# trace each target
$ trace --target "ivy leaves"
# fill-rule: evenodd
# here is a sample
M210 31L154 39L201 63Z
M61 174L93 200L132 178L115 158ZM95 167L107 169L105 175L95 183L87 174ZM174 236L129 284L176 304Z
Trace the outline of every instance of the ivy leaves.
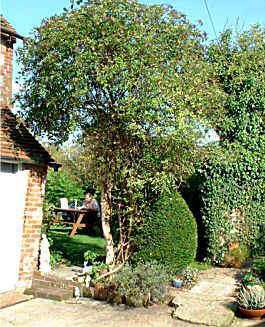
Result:
M203 220L206 227L209 240L208 255L215 262L221 261L231 242L238 241L249 246L253 254L262 253L264 249L260 240L265 222L264 216L265 186L264 180L265 170L265 126L264 122L265 104L265 74L264 63L265 50L264 45L265 29L259 26L254 26L253 28L234 37L231 31L225 31L222 35L219 43L213 43L209 49L209 61L215 65L220 87L226 94L226 101L224 109L219 118L215 122L220 139L219 148L223 155L213 156L200 172L204 178L202 193L204 202L203 213Z

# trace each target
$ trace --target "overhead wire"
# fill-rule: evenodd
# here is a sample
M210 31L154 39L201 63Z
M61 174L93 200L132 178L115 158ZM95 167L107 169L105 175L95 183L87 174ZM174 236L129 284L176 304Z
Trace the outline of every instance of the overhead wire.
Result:
M208 6L207 1L208 0L204 0L204 2L209 18L214 32L216 39L218 38L217 35L213 20Z

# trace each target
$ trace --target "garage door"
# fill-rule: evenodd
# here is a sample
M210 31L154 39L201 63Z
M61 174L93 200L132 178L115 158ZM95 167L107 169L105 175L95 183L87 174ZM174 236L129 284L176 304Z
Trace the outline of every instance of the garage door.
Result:
M21 245L23 226L23 217L27 180L27 172L21 170L18 164L7 162L1 162L0 167L0 221L1 225L0 232L0 261L1 265L0 274L0 293L14 289L18 280Z

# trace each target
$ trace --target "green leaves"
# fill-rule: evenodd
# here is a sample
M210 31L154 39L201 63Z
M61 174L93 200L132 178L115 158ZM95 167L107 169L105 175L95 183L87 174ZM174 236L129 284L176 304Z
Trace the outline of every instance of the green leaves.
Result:
M202 114L212 91L212 86L208 82L210 67L202 61L203 51L201 44L203 37L182 15L165 6L147 6L131 0L120 0L118 1L90 1L87 5L48 19L36 30L33 38L28 40L24 48L20 50L20 61L24 63L21 73L24 83L24 93L18 96L22 107L21 113L27 121L33 125L36 133L46 132L57 141L63 141L72 130L70 121L76 121L75 127L83 129L98 124L98 119L110 120L112 125L116 115L120 115L119 109L124 108L122 119L130 122L141 121L141 134L152 131L158 127L151 122L158 118L164 122L167 116L166 132L169 124L175 127L177 121L194 115L196 109L196 120ZM165 115L169 109L172 117ZM214 101L211 105L212 111L215 106Z
M204 181L202 188L203 206L202 213L208 239L208 255L213 261L220 263L231 242L238 241L248 246L254 255L264 253L264 245L261 241L265 224L264 215L265 187L264 180L265 130L264 126L265 100L265 75L264 62L265 50L264 45L265 29L259 26L255 26L248 31L233 36L231 31L225 31L221 36L220 41L212 44L208 50L209 61L215 65L220 87L226 94L226 100L224 108L219 117L214 117L213 122L220 137L219 152L223 152L222 156L214 154L201 171Z
M134 306L147 306L153 303L163 303L167 295L167 287L169 280L169 276L162 265L160 265L155 262L149 263L143 264L139 264L133 268L127 264L119 271L114 275L113 282L116 286L116 291L119 296L124 297L127 305Z
M163 265L174 274L178 271L184 268L194 260L196 254L197 244L197 228L195 219L192 215L187 205L179 193L178 194L174 189L169 193L165 192L160 194L159 198L154 203L150 203L148 207L145 220L144 225L137 238L136 243L137 247L132 258L135 262L140 261L147 262L151 260L155 260Z
M205 60L204 35L180 13L168 6L154 5L145 5L133 0L91 0L85 3L78 1L72 1L71 9L44 21L19 51L19 60L23 65L21 72L21 81L24 91L18 95L21 109L20 114L31 127L35 134L47 136L56 143L62 143L74 132L78 132L85 148L84 154L88 172L97 188L112 190L109 200L110 211L119 223L117 230L123 245L129 249L132 236L144 217L143 211L148 204L149 194L179 184L193 169L193 163L198 152L197 141L201 133L197 127L199 123L209 127L209 118L220 112L225 99L224 92L219 89L213 65ZM126 257L117 252L118 259Z
M61 170L57 172L52 171L54 170L49 170L47 179L46 186L45 200L50 204L57 206L59 206L60 198L66 197L70 203L72 201L75 199L79 199L79 200L83 199L84 190L82 188L79 182L75 180L73 176L68 176L65 172Z

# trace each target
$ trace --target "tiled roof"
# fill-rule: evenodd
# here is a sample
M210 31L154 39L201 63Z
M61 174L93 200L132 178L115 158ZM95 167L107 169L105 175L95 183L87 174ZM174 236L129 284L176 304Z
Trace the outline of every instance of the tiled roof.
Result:
M0 28L3 27L8 30L12 32L16 33L16 30L12 27L13 26L9 24L5 18L1 15L0 16L0 23L1 27Z
M37 164L47 164L51 166L53 165L54 161L48 152L44 148L31 134L22 122L18 120L9 108L0 108L0 153L2 158L12 158L24 161L28 161Z

